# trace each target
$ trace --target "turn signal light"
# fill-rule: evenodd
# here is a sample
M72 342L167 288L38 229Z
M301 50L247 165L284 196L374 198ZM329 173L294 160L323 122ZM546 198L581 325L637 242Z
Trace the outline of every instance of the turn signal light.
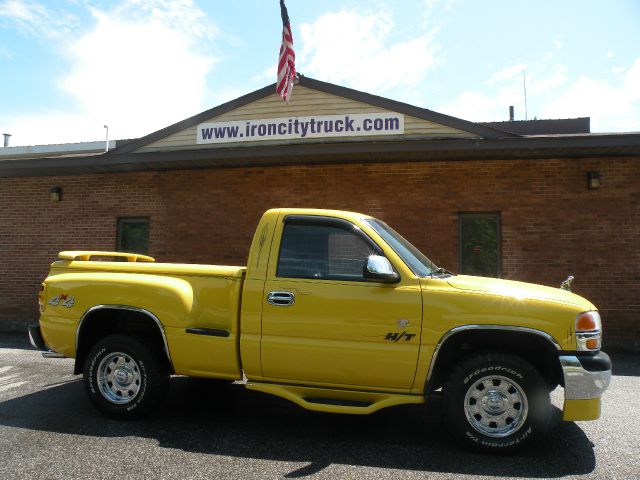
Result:
M595 338L591 338L591 339L586 340L585 345L589 350L594 350L599 348L600 344L599 339Z

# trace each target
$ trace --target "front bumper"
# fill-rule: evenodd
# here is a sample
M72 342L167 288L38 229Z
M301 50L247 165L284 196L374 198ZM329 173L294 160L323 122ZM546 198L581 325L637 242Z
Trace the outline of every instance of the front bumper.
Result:
M564 377L565 402L563 416L564 420L594 420L600 417L600 397L610 384L611 376L611 362L609 356L602 351L594 355L564 355L559 357Z

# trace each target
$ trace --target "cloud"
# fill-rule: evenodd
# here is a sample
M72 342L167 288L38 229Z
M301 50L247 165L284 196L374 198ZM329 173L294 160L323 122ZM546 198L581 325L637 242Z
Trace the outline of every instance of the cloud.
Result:
M92 28L76 37L60 42L62 54L69 64L66 74L56 81L57 86L71 99L64 112L41 112L28 116L12 116L11 123L17 141L43 143L93 140L104 135L103 124L109 124L111 138L129 138L143 135L202 111L206 89L206 78L218 60L210 53L213 40L220 32L190 0L156 0L144 2L129 0L109 9L91 8L90 12L94 20Z
M567 83L568 79L568 69L565 65L559 64L555 64L551 69L542 71L538 70L533 70L530 74L526 72L527 91L528 95L533 95L534 97L538 95L543 95L558 88Z
M168 5L159 1L158 9L151 9L147 2L142 9L130 2L110 12L94 10L93 14L97 23L93 29L68 47L67 53L73 65L71 72L59 81L60 87L78 101L84 111L101 114L109 125L133 135L140 135L159 128L198 111L201 106L206 76L215 62L215 58L196 52L194 40L214 35L215 31L206 27L192 10L184 8L187 1Z
M2 124L8 132L12 133L11 146L52 144L82 142L100 140L105 139L104 124L104 119L99 115L90 112L82 113L71 113L56 111L41 111L37 115L29 114L17 114L2 120ZM114 135L110 132L109 138L113 139Z
M27 34L38 37L55 38L68 34L77 22L77 18L73 15L61 9L55 10L48 9L42 4L36 2L21 0L7 0L0 4L0 18L6 19L15 24L18 29Z
M640 131L640 58L638 58L626 72L614 84L601 79L581 76L558 96L541 107L541 115L546 118L554 118L584 116L591 116L591 128L594 132L617 131Z
M275 80L277 76L277 64L274 64L269 67L263 70L257 74L252 77L252 82L260 84L266 84Z
M502 68L496 72L484 83L481 91L466 91L457 96L454 100L438 109L438 111L469 120L474 121L493 121L508 120L509 106L515 106L516 119L524 120L527 109L530 113L538 97L544 97L548 90L562 85L566 80L566 69L564 65L550 63L549 59L544 59L541 63L531 66L524 63L519 63ZM527 106L525 108L523 70L526 74ZM532 118L533 114L527 117Z
M426 32L413 38L395 42L391 40L392 34L398 33L389 13L384 11L359 13L353 10L344 10L334 13L327 13L321 16L313 23L305 23L300 26L302 48L298 52L298 69L301 73L339 84L349 86L372 93L383 94L390 91L407 90L423 83L426 72L436 64L436 48L433 43L433 32Z
M473 121L479 121L508 120L508 106L519 104L513 92L505 89L492 96L477 92L467 91L463 92L453 101L437 109L437 111L468 120Z
M13 59L15 55L13 51L9 48L1 44L0 45L0 59L12 60Z
M515 65L504 68L495 73L487 82L488 85L494 85L501 82L513 80L517 78L522 78L522 72L526 69L527 65L523 63L520 63Z
M510 97L514 98L523 97L525 85L527 90L527 95L535 95L543 93L560 86L567 81L567 66L560 64L551 63L552 57L545 53L543 56L543 62L533 65L530 69L526 63L519 63L502 69L493 74L491 78L484 85L498 88L501 96L503 97L508 93Z
M119 21L128 20L134 24L149 24L160 25L173 31L180 32L183 36L192 40L199 40L204 38L211 39L220 33L218 28L208 20L205 12L195 6L192 0L124 0L111 11L101 12L116 17Z
M583 75L574 80L570 76L570 72L565 65L552 63L546 59L530 66L526 69L528 120L535 117L548 119L561 118L591 117L591 130L595 132L630 131L640 131L640 57L628 68L615 69L615 76L606 80ZM439 111L473 121L499 121L508 119L508 107L513 104L516 108L516 120L524 120L525 110L522 71L524 64L517 64L500 69L486 81L482 90L464 92L451 102L439 108Z
M427 20L435 16L437 20L440 20L440 15L449 13L451 11L462 1L460 0L423 0L423 4L425 12L425 19Z

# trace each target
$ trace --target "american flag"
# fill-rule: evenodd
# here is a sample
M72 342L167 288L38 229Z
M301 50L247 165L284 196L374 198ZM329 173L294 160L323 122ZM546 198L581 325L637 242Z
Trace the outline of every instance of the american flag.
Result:
M283 24L282 41L279 54L277 78L276 88L276 92L280 94L284 101L288 102L292 93L294 82L296 76L295 63L295 53L293 49L293 40L288 13L285 5L284 0L280 0L281 15Z

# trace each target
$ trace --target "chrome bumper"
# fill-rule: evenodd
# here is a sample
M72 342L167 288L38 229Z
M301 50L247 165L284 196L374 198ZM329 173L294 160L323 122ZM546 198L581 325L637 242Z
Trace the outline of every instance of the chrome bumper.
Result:
M40 328L39 323L30 324L28 327L28 333L30 342L33 347L37 350L41 351L43 357L48 358L66 358L61 354L50 350L44 341L41 332Z
M46 346L41 333L39 323L34 323L29 325L28 326L28 331L29 339L31 344L36 350L45 351L50 350Z
M564 376L565 400L582 400L599 398L609 385L611 378L611 362L607 354L603 352L600 352L592 356L586 356L568 355L559 357Z

